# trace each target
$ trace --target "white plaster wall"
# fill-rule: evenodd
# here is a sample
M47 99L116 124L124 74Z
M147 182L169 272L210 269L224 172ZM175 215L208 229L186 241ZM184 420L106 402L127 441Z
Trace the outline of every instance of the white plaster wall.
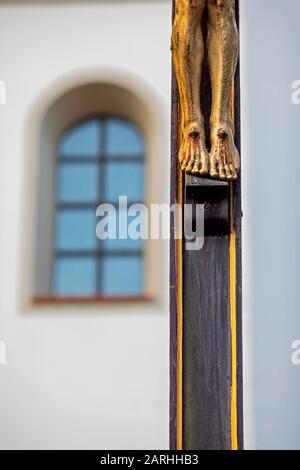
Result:
M0 79L7 83L7 104L0 107L0 208L1 220L0 243L0 338L7 343L7 366L0 366L0 447L5 449L74 448L125 448L167 448L168 444L168 267L167 244L160 265L155 267L165 278L165 296L152 305L113 307L103 306L93 307L25 308L23 299L24 286L28 281L23 274L30 272L31 248L26 228L33 215L29 194L35 193L35 168L31 166L27 134L36 123L27 120L34 110L35 120L47 101L44 91L49 90L49 100L66 85L92 78L99 79L105 75L120 83L123 77L142 92L155 96L165 128L165 139L161 144L162 165L168 170L169 148L169 133L170 64L169 48L171 1L113 1L28 4L21 2L17 5L0 4ZM161 202L168 202L169 184L167 175L162 186Z
M300 107L291 103L292 81L300 79L300 57L299 53L300 35L299 22L300 0L241 0L241 48L242 82L243 210L243 243L244 349L245 444L247 448L266 449L300 449L300 367L291 364L292 342L300 339L299 281L300 277L300 249L299 238L300 216L299 208L300 192L299 178L300 170L299 136L300 124Z
M44 106L45 90L49 91L48 100L78 76L78 81L107 75L117 81L130 79L143 90L150 90L160 103L165 124L168 130L170 86L169 47L170 1L103 1L79 4L25 4L0 6L0 78L7 84L7 104L0 107L0 339L5 340L7 348L7 366L0 365L0 448L162 448L168 446L168 318L166 297L153 307L29 309L22 308L23 283L29 257L24 252L31 251L23 223L32 216L32 208L26 205L26 195L34 190L34 168L30 168L25 136L31 124L27 120L33 110ZM299 227L299 149L300 107L291 103L291 81L300 79L299 32L298 22L300 7L298 0L241 0L242 132L243 156L243 240L245 444L247 448L300 448L299 418L300 368L291 364L291 342L300 338L300 321L298 293L300 254L297 235ZM161 156L168 168L168 131ZM167 282L167 254L161 268ZM168 200L168 183L161 198Z

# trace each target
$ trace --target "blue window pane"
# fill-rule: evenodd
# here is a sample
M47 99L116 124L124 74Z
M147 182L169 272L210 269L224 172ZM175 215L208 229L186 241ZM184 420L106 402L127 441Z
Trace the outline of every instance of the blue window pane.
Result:
M109 295L137 295L143 293L143 259L138 257L127 257L106 257L101 261L103 268L103 293Z
M54 293L58 295L91 295L95 294L96 278L96 261L92 259L80 258L74 258L70 259L62 258L56 260L55 264L54 279Z
M94 119L95 120L90 120L75 126L65 134L61 140L59 148L59 154L64 157L81 156L95 156L99 153L100 147L100 124L98 120Z
M96 226L97 222L96 218L95 211L91 210L62 210L57 214L56 237L56 248L63 250L81 250L94 249L96 246Z
M90 164L69 164L60 164L58 172L58 180L57 197L60 202L97 202L98 185L98 171L100 171L97 165L92 163Z
M106 173L106 201L118 201L119 196L127 196L129 201L142 201L144 196L144 166L142 162L135 162L119 163L108 163Z
M109 238L102 241L103 245L105 249L114 250L122 249L131 250L138 250L143 249L144 244L144 240L140 238L135 240L128 237L125 239L119 238L121 234L120 228L124 234L124 232L128 234L128 228L131 222L138 217L129 217L126 211L121 209L116 211L116 239ZM141 228L138 227L135 229L139 232Z
M138 156L144 154L144 141L142 136L135 126L130 123L121 120L115 119L110 119L107 123L107 147L106 151L108 156L112 157L117 156Z

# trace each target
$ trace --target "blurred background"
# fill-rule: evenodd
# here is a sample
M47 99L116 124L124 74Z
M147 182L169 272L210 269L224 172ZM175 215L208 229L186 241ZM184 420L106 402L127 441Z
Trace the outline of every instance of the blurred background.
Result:
M170 67L171 0L20 1L0 2L0 79L6 84L6 104L0 105L0 212L2 222L0 236L0 338L6 345L6 365L0 365L0 448L5 449L162 449L168 448L168 350L169 344L168 305L168 243L164 241L116 240L99 241L96 236L96 207L102 202L116 203L120 194L128 195L128 203L169 203ZM300 123L300 107L292 103L292 82L300 79L299 0L241 0L242 158L243 209L244 369L245 448L300 448L300 367L292 363L292 343L300 338L300 319L298 293L300 251L297 235L299 224L299 162L298 135Z

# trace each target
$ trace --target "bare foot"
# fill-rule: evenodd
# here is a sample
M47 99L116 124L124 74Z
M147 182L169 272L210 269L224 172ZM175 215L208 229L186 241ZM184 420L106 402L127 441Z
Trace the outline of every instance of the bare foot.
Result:
M223 180L235 180L240 167L240 159L238 151L235 146L232 131L228 129L224 129L223 127L219 127L216 131L212 131L212 146L210 156L210 176L213 178L217 178Z
M184 131L184 135L182 143L180 149L179 154L179 158L181 170L188 172L188 173L204 175L208 174L209 168L209 155L205 143L205 136L204 131L198 123L191 123Z

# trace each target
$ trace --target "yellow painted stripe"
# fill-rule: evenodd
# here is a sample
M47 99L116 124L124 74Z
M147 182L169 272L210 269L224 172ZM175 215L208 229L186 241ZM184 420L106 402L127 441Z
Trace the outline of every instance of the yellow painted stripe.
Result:
M183 285L182 262L182 236L177 242L176 248L177 250L177 362L176 377L177 381L176 400L176 450L183 450ZM182 193L183 177L180 168L178 171L178 192L177 197L178 203L182 208ZM179 109L178 138L178 145L179 147L182 139L181 128L181 117ZM180 213L179 217L181 217Z
M234 190L232 182L230 185L230 218L231 222L230 239L230 314L231 336L231 373L232 377L231 390L231 450L238 450L237 410L237 334L236 311L236 235L234 223ZM235 111L234 106L235 102L234 83L233 79L232 86L232 91L231 108L233 127L234 129L235 119Z
M177 248L178 252L178 279L177 279L179 290L178 289L177 308L177 396L176 419L176 446L177 450L182 450L183 444L183 392L182 394L183 386L183 354L182 350L183 340L183 326L182 303L182 257L181 252L182 242L178 240L178 244Z
M231 371L232 376L231 391L231 450L238 450L237 412L237 337L236 314L236 235L234 227L232 227L230 235L230 314L231 336ZM231 220L233 220L234 213L233 198L234 197L232 183L231 186L230 196L231 202Z

